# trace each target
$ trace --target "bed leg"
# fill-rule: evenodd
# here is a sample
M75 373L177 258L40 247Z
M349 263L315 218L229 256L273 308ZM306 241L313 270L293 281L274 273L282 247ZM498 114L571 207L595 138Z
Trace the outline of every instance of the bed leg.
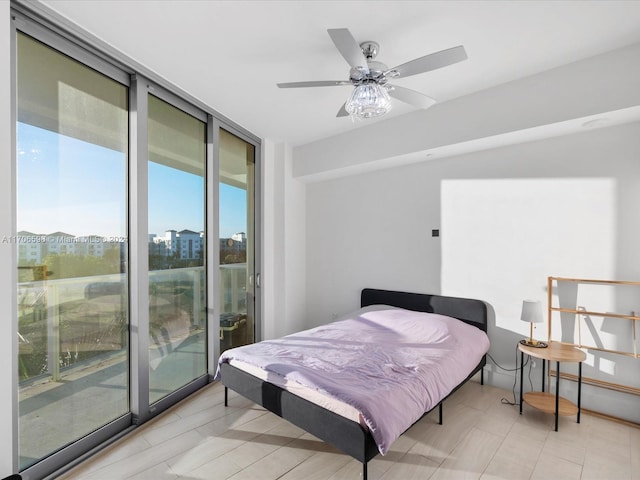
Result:
M224 406L227 407L228 405L228 389L225 385L224 390Z
M439 403L439 424L442 425L443 423L443 407L442 403L443 402Z
M363 480L367 480L367 462L363 462Z
M481 385L484 385L484 368L481 368Z

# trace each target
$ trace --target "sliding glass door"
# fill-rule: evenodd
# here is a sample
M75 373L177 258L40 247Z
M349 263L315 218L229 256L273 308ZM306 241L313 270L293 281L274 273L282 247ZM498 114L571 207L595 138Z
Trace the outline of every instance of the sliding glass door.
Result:
M219 221L220 241L220 352L230 348L254 342L256 337L256 320L255 307L256 287L260 278L256 278L255 265L255 146L224 129L219 129L220 191L219 205L220 217Z
M17 302L18 306L19 378L19 467L23 469L128 412L129 400L127 231L128 88L23 34L17 35L17 235L4 240L17 244L18 262Z
M148 142L149 275L149 402L153 403L207 373L206 321L205 228L205 204L206 124L153 95L148 95Z
M228 123L223 123L193 100L189 101L118 62L113 62L19 12L14 12L16 133L15 144L15 226L0 241L10 245L17 258L14 304L6 307L17 326L17 371L11 386L18 397L17 426L10 441L18 456L17 467L27 479L47 477L131 426L143 423L212 380L219 350L256 341L257 332L256 217L256 158L259 154L259 141ZM222 238L208 238L207 230L215 232L217 224Z

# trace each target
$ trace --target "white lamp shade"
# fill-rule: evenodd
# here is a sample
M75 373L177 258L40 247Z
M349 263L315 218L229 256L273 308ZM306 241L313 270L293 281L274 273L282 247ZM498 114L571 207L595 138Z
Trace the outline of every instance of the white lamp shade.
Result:
M540 301L528 300L524 300L522 306L521 320L526 322L535 323L541 323L544 321L543 316L542 304Z

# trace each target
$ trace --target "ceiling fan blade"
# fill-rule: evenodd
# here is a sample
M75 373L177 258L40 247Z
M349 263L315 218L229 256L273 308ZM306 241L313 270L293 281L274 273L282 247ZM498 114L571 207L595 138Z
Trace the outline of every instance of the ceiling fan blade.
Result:
M307 81L299 82L279 83L276 85L280 88L295 88L316 87L333 86L352 85L351 81L339 81Z
M336 117L343 117L351 115L346 111L345 105L346 107L346 102L345 102L340 109L337 114Z
M394 85L388 85L388 91L390 96L408 104L425 109L436 103L436 100L419 92L406 88Z
M360 46L347 28L342 28L338 29L329 29L327 30L332 40L339 51L351 67L361 69L364 73L369 73L368 64Z
M465 50L463 46L459 46L444 50L418 58L393 68L388 72L399 72L396 76L390 75L394 78L405 77L426 72L450 65L464 60L468 58Z

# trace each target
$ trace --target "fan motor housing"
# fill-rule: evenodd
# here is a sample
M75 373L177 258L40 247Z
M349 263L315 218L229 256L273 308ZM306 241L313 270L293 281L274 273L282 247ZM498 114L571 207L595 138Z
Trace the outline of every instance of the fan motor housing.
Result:
M372 41L366 41L359 44L362 51L365 56L368 60L372 59L376 57L380 49L379 43Z
M350 81L355 85L373 82L382 85L388 82L385 74L388 70L387 66L381 62L371 60L367 62L370 73L366 73L363 69L356 67L350 69Z

